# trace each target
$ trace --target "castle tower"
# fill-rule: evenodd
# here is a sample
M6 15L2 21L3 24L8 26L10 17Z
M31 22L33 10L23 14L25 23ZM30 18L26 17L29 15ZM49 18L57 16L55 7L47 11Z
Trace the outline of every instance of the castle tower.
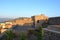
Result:
M42 21L48 20L48 17L43 14L39 15L32 16L32 20L35 21L33 23L35 27L35 28L41 24L44 22Z

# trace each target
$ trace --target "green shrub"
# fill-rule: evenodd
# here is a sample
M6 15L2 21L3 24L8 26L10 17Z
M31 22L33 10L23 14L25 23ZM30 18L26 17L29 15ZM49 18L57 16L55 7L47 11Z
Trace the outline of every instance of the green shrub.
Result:
M20 35L20 40L26 40L26 33L22 32Z
M7 36L6 40L14 40L12 39L16 36L12 33L12 30L10 30L6 32L6 36Z
M29 33L31 33L37 37L37 40L43 40L44 30L43 31L42 26L41 26L36 30L38 31L33 30L29 30Z
M43 30L41 25L39 28L39 31L37 35L37 40L43 40Z

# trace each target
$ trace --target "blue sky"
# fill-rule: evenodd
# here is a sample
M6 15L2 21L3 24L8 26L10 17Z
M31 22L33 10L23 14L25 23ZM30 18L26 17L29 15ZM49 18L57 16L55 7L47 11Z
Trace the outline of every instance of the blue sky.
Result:
M51 17L60 16L60 0L0 0L0 17L29 17L35 15L41 15L39 14L43 13L49 17Z

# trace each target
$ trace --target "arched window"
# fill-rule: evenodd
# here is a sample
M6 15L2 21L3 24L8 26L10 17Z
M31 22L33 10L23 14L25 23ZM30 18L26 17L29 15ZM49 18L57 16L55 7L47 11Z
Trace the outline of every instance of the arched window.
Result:
M40 20L37 20L37 22L38 24Z

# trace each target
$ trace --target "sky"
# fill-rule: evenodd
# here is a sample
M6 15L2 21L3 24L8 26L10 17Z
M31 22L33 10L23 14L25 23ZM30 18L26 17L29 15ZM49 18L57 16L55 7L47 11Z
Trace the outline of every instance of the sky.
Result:
M60 0L0 0L0 17L32 17L30 16L37 15L44 14L49 17L53 17L60 16Z

